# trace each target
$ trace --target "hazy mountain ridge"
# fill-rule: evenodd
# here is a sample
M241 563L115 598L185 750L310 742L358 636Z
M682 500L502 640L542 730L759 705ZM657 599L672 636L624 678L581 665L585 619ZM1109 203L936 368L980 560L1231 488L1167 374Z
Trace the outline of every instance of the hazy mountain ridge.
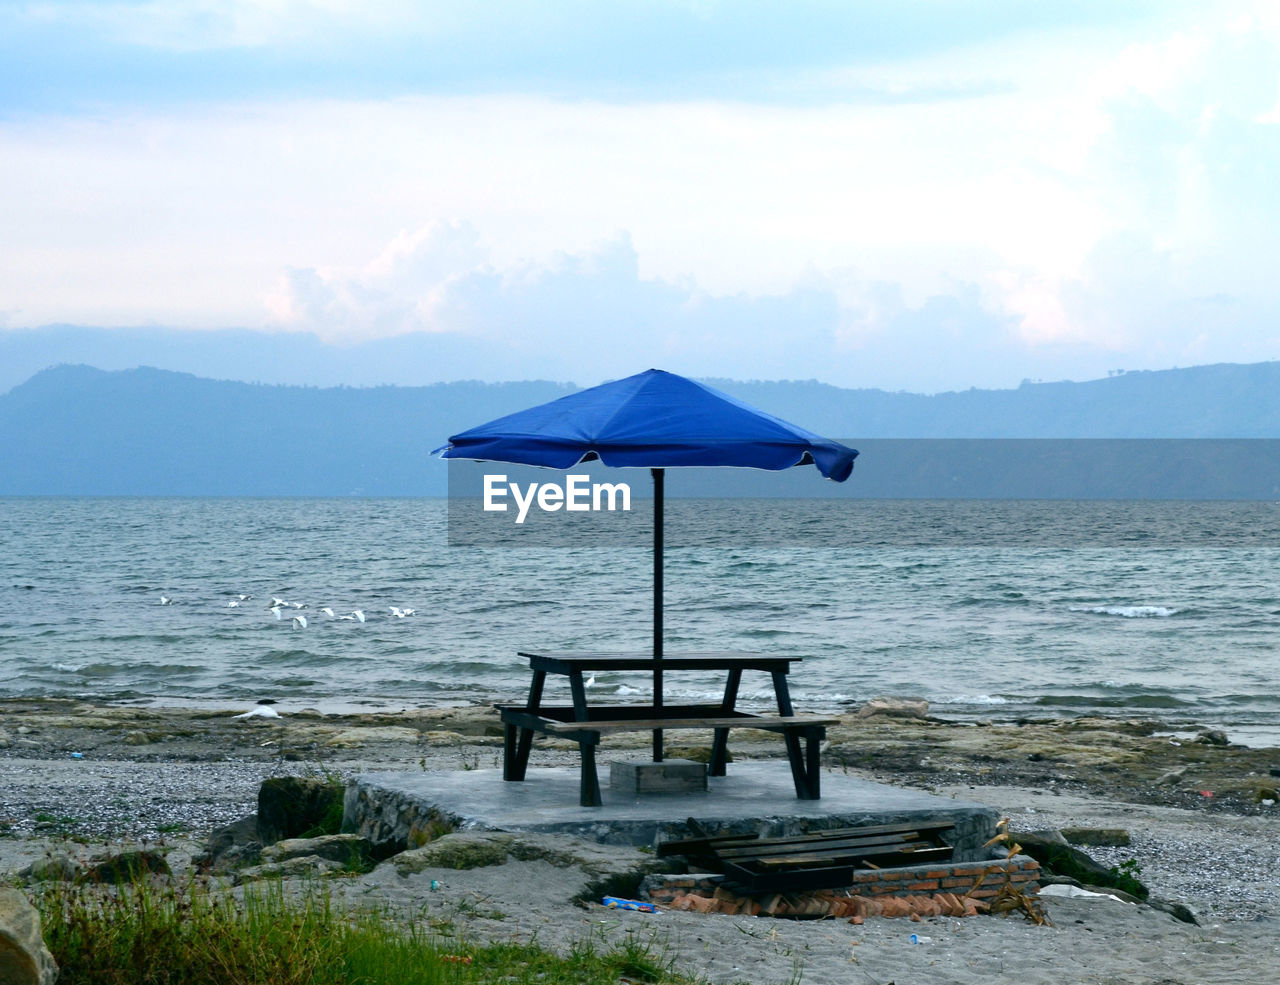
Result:
M446 469L428 454L458 430L573 391L574 385L541 381L510 383L455 382L416 387L325 388L219 381L149 367L109 372L84 366L60 366L40 372L0 398L0 495L443 495ZM759 382L709 381L729 393L814 431L856 443L888 438L1280 438L1280 362L1130 373L1085 383L1026 384L1014 390L976 390L930 395L844 389L811 381ZM857 472L863 494L893 495L875 476L866 448ZM964 487L981 496L981 482Z

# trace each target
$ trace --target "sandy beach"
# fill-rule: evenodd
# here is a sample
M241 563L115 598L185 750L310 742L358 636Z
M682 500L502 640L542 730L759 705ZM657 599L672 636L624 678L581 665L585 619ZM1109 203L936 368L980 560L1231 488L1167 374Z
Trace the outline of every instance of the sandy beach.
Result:
M1044 899L1053 926L1036 926L1016 916L906 920L871 919L859 927L839 920L799 921L663 911L649 915L574 904L584 873L536 860L460 871L440 869L402 875L389 862L362 876L332 880L335 894L358 904L446 915L451 932L477 939L530 939L561 949L580 939L614 940L637 935L665 952L679 971L717 983L1053 982L1164 983L1263 982L1280 978L1280 831L1274 799L1280 751L1222 744L1222 736L1167 735L1155 723L1076 720L977 725L849 716L829 732L825 768L990 805L1009 817L1014 832L1072 826L1123 828L1132 836L1129 847L1088 849L1105 866L1134 860L1153 896L1188 905L1200 921L1193 926L1149 907L1105 899ZM499 768L501 749L496 719L488 708L408 709L398 713L334 715L280 706L280 719L235 719L242 708L205 710L103 706L67 701L8 701L0 702L0 870L10 874L52 851L84 857L143 844L165 850L176 873L182 871L213 829L253 812L259 783L270 776ZM553 743L536 751L533 766L572 763L573 748ZM774 743L733 743L738 758L777 756Z

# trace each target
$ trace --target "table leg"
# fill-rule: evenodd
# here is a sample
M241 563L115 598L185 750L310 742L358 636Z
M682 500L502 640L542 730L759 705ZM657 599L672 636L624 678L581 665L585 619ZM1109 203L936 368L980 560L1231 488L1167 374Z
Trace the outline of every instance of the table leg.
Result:
M708 771L711 776L726 776L728 727L714 730L712 752ZM742 673L740 668L729 669L726 686L721 707L722 712L727 715L734 712Z
M503 775L505 781L523 781L526 775L533 737L532 729L517 726L511 723L504 723L504 752ZM545 680L546 672L534 670L526 703L526 709L532 714L538 714Z
M599 786L595 758L595 743L581 742L580 747L581 763L580 786L580 805L585 807L602 805L602 799Z
M812 799L807 796L809 783L806 776L804 756L798 734L794 729L788 729L783 733L798 799ZM786 672L775 670L772 674L779 714L783 716L790 716L794 714L789 692Z
M575 721L586 721L588 717L584 680L582 670L574 668L570 670L568 674L574 710Z
M779 714L785 716L790 716L794 714L790 697L786 671L773 671L772 676Z
M540 709L541 700L547 671L534 670L525 709L532 714L537 714Z
M803 799L817 800L821 799L820 786L820 753L821 743L825 736L825 727L815 726L806 730L806 768L807 790L808 796Z
M508 781L517 779L514 775L517 751L517 727L509 722L505 722L504 729L503 778Z

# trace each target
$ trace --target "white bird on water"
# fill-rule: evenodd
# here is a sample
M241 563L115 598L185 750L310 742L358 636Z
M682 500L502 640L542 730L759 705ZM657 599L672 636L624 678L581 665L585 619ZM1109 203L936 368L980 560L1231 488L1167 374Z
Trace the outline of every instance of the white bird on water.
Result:
M277 719L281 717L273 708L267 705L258 705L249 711L232 717L236 719L245 719L258 717L271 719L273 718Z
M232 600L227 603L227 607L233 608L234 607L239 607L240 602L236 600Z
M161 595L159 605L169 605L173 604L173 599L169 597Z
M335 618L334 610L330 607L323 607L320 611L326 615L331 619Z
M390 611L393 616L403 619L414 614L416 610L409 608L402 609L396 606L390 606Z
M282 609L278 606L273 606L269 609L274 615L276 620L278 621L282 620Z
M304 629L308 627L308 622L305 616L298 615L293 617L292 621L294 629Z

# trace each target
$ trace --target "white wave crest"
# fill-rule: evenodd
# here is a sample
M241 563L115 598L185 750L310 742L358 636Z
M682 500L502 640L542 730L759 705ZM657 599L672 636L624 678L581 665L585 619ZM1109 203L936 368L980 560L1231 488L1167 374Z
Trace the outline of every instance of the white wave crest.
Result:
M978 694L980 695L961 695L938 699L934 703L943 705L954 704L987 705L1000 705L1008 703L1008 699L995 695Z
M1113 615L1128 618L1158 618L1172 616L1181 610L1176 608L1156 605L1105 605L1103 606L1071 606L1070 611L1107 615Z

